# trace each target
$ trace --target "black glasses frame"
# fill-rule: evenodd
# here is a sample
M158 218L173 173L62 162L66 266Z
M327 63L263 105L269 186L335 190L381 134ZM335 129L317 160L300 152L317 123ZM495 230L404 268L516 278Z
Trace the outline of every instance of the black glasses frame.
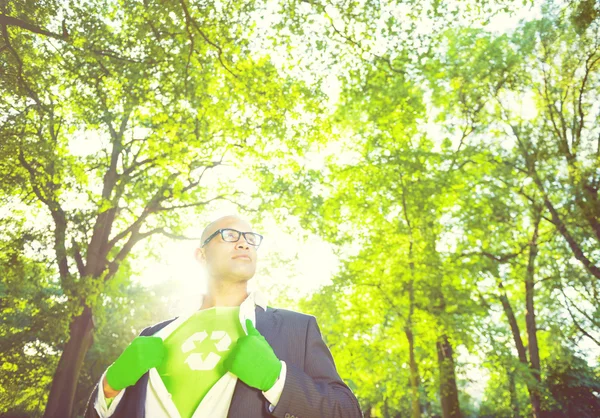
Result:
M207 245L213 238L219 234L221 234L223 241L228 242L238 242L242 235L248 244L258 248L262 242L263 236L257 233L251 232L243 232L230 228L217 229L213 234L212 234L202 243L201 248ZM233 231L238 234L237 239L233 241L226 240L223 231ZM258 237L258 243L254 244L250 243L246 234Z

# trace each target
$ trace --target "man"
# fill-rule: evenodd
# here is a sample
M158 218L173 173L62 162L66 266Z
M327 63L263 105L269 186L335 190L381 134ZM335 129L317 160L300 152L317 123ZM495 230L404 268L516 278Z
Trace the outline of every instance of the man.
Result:
M321 336L315 317L287 310L268 307L262 295L258 292L248 293L247 283L255 274L258 248L263 237L253 232L249 224L237 216L225 216L209 224L202 234L201 247L196 250L196 258L205 267L208 274L208 291L200 304L200 309L189 316L172 319L144 329L106 371L90 397L84 418L218 418L293 417L312 418L323 417L346 418L362 417L359 405L354 395L337 373L333 359Z

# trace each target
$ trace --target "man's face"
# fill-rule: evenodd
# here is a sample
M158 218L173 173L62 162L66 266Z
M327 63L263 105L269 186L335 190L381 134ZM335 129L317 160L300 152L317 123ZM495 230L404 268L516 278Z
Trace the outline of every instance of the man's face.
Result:
M197 260L205 266L210 276L218 279L236 282L241 281L246 281L252 278L255 274L257 258L257 252L255 247L247 243L242 234L237 242L228 242L223 240L221 234L217 234L202 248L197 249L196 254ZM207 238L219 229L229 228L242 232L253 232L251 227L247 222L235 217L227 217L219 220L210 226L204 235L203 239Z

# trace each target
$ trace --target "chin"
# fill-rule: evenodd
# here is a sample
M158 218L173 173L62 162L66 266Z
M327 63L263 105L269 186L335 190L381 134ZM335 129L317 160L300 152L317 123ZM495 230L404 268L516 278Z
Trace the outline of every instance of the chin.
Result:
M239 279L239 281L247 281L254 277L255 273L255 269L240 269L234 272L237 279Z

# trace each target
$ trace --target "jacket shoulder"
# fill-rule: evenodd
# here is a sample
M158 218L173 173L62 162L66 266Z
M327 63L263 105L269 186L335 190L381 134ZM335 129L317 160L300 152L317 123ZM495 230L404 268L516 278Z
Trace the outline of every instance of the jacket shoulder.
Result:
M308 323L312 321L316 321L316 317L313 315L295 311L287 309L267 307L267 314L272 314L279 317L284 320L287 320L302 323Z
M153 325L146 328L141 331L140 336L151 336L165 327L170 323L177 319L177 317L176 317L158 323Z

